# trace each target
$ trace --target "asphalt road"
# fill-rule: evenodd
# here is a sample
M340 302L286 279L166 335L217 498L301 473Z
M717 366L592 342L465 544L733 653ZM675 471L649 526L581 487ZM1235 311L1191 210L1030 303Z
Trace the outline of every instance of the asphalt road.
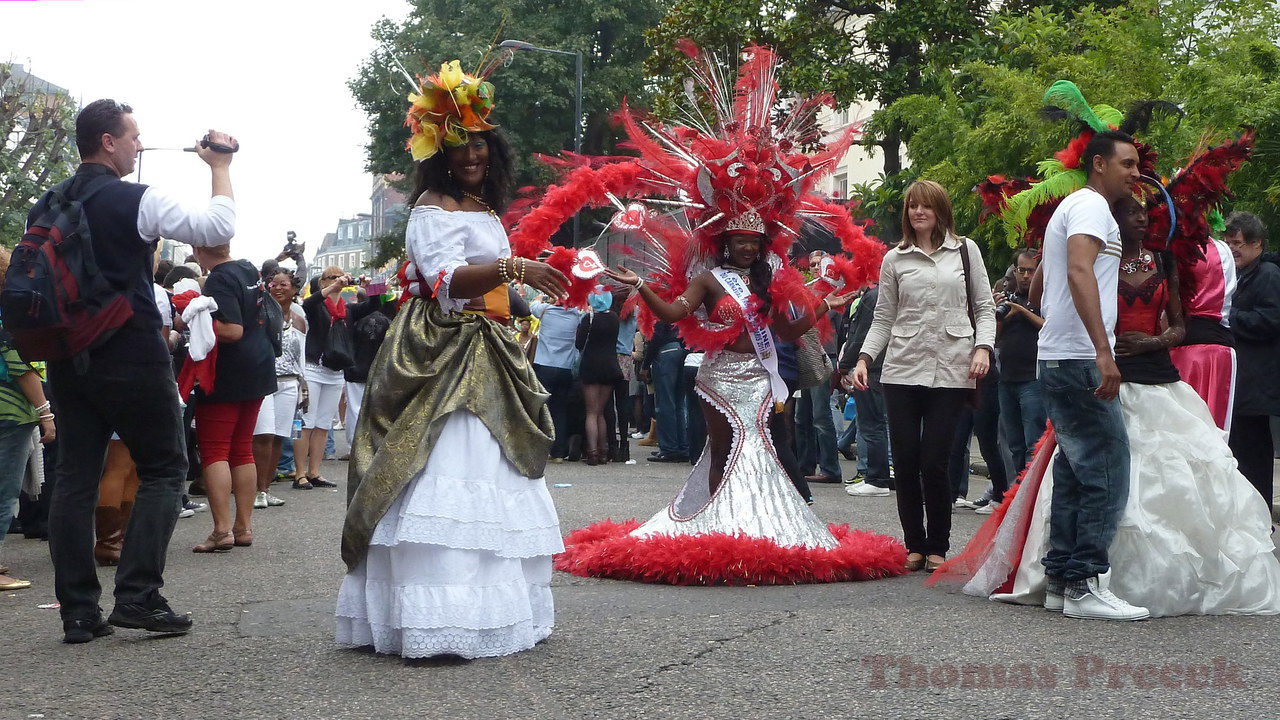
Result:
M176 610L192 612L196 629L185 637L164 638L126 630L85 645L63 645L57 611L38 607L54 601L46 544L10 535L3 552L15 575L35 581L34 589L0 594L0 718L306 718L722 718L736 720L755 718L1280 718L1280 695L1274 687L1280 664L1280 619L1272 617L1182 617L1127 624L1075 621L1034 608L1012 607L923 587L921 575L860 583L758 588L679 588L555 575L557 627L551 639L520 655L471 662L407 661L332 646L333 605L343 570L337 551L345 490L299 492L275 486L288 505L255 514L255 545L223 555L195 555L188 550L211 529L207 512L180 521L171 546L165 591ZM565 532L602 518L648 518L677 492L688 467L641 462L633 466L552 465L547 482L573 485L552 490ZM826 520L898 535L893 498L850 498L839 485L816 485L816 511ZM967 510L956 514L953 542L960 547L983 520ZM345 484L345 463L326 463L326 475ZM970 497L986 487L979 478ZM100 572L110 588L110 570Z

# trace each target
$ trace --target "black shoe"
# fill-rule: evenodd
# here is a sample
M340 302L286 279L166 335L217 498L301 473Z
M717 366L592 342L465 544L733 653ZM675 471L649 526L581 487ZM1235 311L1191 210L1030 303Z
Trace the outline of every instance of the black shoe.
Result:
M328 480L318 476L314 477L307 476L307 481L312 487L329 488L337 487L337 483Z
M97 638L113 634L113 629L103 617L99 608L97 615L92 618L77 619L64 621L64 643L73 644L87 643Z
M193 622L189 616L174 613L163 598L158 597L149 603L125 603L117 604L109 618L109 623L117 627L132 629L141 629L159 633L181 634L190 631Z
M852 448L846 447L838 448L838 450L845 459L849 461L856 462L857 460L857 455L853 452Z
M668 463L681 463L686 462L690 459L687 455L680 453L664 453L660 452L646 459L651 462Z

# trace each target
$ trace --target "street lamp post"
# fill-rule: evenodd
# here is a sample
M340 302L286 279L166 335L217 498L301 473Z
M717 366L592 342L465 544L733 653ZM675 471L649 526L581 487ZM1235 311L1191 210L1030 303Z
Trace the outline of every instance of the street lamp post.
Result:
M579 50L572 52L541 47L519 40L504 40L498 47L514 51L520 50L539 51L555 54L573 56L576 62L576 86L574 134L574 149L576 154L581 154L582 150L583 100L583 67L582 54ZM575 213L573 221L573 243L576 248L580 240L579 214Z

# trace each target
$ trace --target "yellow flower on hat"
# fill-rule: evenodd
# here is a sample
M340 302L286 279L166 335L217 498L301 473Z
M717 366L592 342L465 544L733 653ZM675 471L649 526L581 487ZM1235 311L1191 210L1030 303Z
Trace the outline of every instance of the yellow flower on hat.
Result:
M465 77L458 60L453 60L441 64L439 76L439 86L445 90L452 91L464 81Z
M411 153L414 161L419 161L432 156L440 150L439 127L429 123L421 123L411 136L407 148Z

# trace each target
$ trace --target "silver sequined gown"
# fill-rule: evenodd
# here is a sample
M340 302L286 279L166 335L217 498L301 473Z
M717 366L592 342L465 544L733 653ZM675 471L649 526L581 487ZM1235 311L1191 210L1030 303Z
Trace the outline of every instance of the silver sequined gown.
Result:
M722 482L714 496L709 494L710 453L705 450L676 499L631 534L638 536L665 535L694 535L710 533L739 534L773 540L779 545L834 549L839 543L795 489L777 457L768 426L773 403L768 374L754 354L723 351L704 361L697 375L696 389L700 396L726 416L732 429L733 439Z

